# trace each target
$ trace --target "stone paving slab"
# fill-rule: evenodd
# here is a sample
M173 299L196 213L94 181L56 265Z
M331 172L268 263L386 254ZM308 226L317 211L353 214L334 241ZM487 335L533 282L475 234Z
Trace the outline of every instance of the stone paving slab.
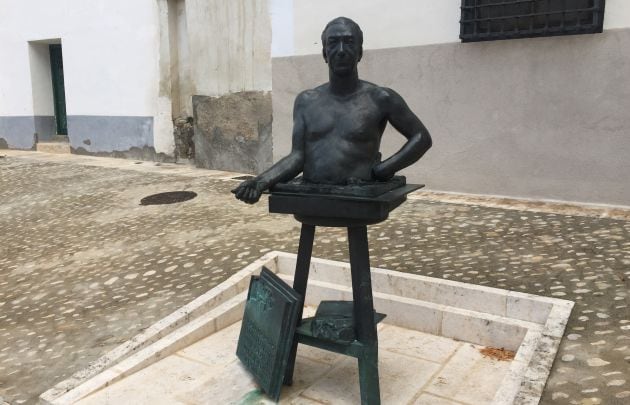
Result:
M421 403L429 398L437 398L445 404L460 404L477 405L490 404L503 379L508 374L511 360L501 361L481 354L482 347L391 325L384 324L379 333L379 366L383 404L404 404ZM274 403L260 393L259 387L240 363L234 353L240 329L240 321L138 372L79 401L77 405L104 405L125 403L158 405L165 404L252 403L248 398L257 398L253 403L268 404ZM283 387L280 404L356 404L360 402L356 359L300 345L298 351L294 384L290 387ZM396 343L403 339L410 350L401 352ZM432 354L426 347L436 348Z
M12 404L35 403L39 394L219 283L268 250L297 251L298 223L286 216L268 215L266 201L252 207L236 202L228 191L238 183L229 179L233 174L173 165L71 155L51 155L33 152L0 151L0 211L0 399ZM544 211L509 209L462 197L457 203L446 203L436 199L412 199L394 212L389 221L370 227L372 266L572 300L576 303L542 399L541 404L623 404L630 399L630 223L621 214L606 218L595 209L564 211L547 204ZM347 238L342 229L318 229L313 255L347 262ZM165 206L139 206L139 200L153 192L193 190L199 197L183 203Z

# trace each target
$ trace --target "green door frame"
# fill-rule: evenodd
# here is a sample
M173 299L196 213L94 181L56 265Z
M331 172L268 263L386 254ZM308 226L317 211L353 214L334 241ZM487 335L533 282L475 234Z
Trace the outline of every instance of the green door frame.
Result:
M51 70L53 93L56 131L58 135L67 135L67 120L65 98L65 94L63 68L62 51L61 44L51 44L49 46Z

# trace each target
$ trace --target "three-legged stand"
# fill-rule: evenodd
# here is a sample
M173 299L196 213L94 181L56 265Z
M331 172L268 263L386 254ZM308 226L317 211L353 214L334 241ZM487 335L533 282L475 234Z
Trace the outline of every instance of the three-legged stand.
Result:
M353 316L355 328L356 340L349 345L321 342L311 337L303 339L297 332L291 350L284 380L284 384L291 385L298 342L353 356L358 359L361 402L364 405L380 404L379 376L378 371L378 343L375 316L373 305L367 232L367 226L361 225L348 227L348 234L353 296ZM293 287L295 291L305 297L315 231L315 226L303 223L302 225ZM298 319L302 319L302 311L303 305L300 305Z

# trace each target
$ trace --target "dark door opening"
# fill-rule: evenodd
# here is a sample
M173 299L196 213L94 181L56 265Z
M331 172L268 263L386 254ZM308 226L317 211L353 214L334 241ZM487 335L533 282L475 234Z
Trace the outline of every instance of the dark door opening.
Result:
M65 99L64 78L63 72L62 49L60 44L51 44L49 46L51 70L53 93L56 129L58 135L67 135L67 120Z

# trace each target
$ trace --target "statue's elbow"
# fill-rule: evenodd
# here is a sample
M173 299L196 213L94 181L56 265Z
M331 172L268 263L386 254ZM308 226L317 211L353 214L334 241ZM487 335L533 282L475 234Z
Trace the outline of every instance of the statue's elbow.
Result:
M304 155L303 151L293 151L290 156L287 167L288 171L294 176L298 174L303 170L304 162Z
M301 168L303 167L305 158L304 156L304 152L300 150L301 151L298 151L294 152L294 166Z
M432 147L432 139L429 133L428 132L424 132L417 135L416 140L416 152L417 152L419 156L421 156L428 150Z
M429 133L425 133L423 137L424 143L424 153L432 147L432 139Z

